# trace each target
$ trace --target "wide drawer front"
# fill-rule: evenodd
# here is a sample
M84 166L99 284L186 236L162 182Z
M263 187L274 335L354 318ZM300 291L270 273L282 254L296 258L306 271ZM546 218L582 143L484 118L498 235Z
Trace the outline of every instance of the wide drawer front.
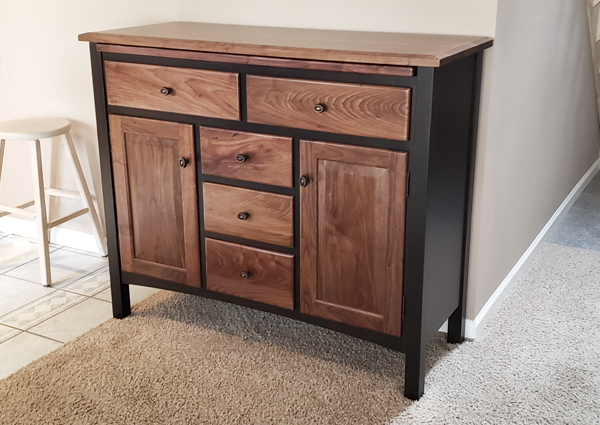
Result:
M292 176L292 138L204 127L200 127L202 173L207 174L286 187L293 187Z
M293 309L293 273L294 263L292 255L284 254L206 238L206 275L207 289L289 309Z
M249 122L363 136L392 139L405 141L409 139L410 101L411 88L388 87L275 78L256 76L247 76L247 118Z
M293 197L289 196L205 182L202 186L203 190L204 222L205 230L238 237L289 247L293 247Z
M234 73L201 70L160 66L106 61L105 66L106 92L108 105L114 105L153 110L234 120L240 120L238 85L238 74Z

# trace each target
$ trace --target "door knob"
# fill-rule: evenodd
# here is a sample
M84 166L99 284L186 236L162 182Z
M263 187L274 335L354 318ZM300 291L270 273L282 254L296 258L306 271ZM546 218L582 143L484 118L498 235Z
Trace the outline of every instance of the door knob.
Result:
M236 216L241 220L247 220L249 218L249 214L246 212L241 212Z
M185 168L189 162L187 158L181 157L179 160L179 164L181 168Z
M247 159L247 155L242 154L238 154L236 157L236 161L241 162L245 162Z
M300 186L302 187L306 187L308 183L308 178L305 176L301 176L299 180Z
M240 272L240 277L243 279L248 279L250 276L250 272L248 271L244 271Z
M167 87L163 87L160 89L160 93L164 95L168 95L171 94L172 90L171 88Z

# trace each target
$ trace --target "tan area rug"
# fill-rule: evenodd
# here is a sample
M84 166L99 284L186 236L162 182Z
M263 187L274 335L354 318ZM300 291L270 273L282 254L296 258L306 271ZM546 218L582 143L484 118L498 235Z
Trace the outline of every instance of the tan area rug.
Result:
M123 320L112 319L0 382L0 423L5 424L309 424L387 424L411 403L403 397L404 355L376 345L300 322L228 304L192 296L164 292L135 307L133 315ZM449 346L440 339L430 349L432 361L448 352Z
M317 327L241 307L181 294L160 293L135 309L134 315L120 321L113 319L28 366L0 382L0 424L283 424L505 425L532 425L600 425L600 252L546 244L534 258L513 291L476 341L450 347L441 336L430 343L425 395L416 403L402 398L404 355L378 346Z

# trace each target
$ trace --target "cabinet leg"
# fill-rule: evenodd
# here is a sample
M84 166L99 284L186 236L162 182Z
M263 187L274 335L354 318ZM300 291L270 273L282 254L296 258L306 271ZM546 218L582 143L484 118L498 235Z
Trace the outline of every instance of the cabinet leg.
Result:
M112 306L113 312L113 317L121 319L129 315L131 312L129 285L121 284L116 285L111 285Z
M111 289L113 316L115 318L121 319L127 316L131 313L131 308L129 286L130 285L122 284L119 270L112 267L112 264L110 267Z
M417 400L424 394L425 366L425 359L426 353L425 344L410 344L413 345L406 353L405 358L405 389L404 393L405 397L413 400Z
M465 337L465 320L464 303L461 303L448 319L448 324L447 343L460 343L464 341Z

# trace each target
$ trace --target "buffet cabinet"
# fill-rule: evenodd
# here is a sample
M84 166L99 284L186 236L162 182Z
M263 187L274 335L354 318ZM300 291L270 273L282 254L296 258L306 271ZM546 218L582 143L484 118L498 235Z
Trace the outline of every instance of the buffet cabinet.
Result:
M474 150L482 52L492 41L481 37L362 33L251 27L191 23L170 23L83 34L79 39L90 43L99 140L114 316L121 319L130 313L129 285L151 286L219 299L327 327L406 353L405 395L416 400L424 392L425 346L447 319L449 342L463 341L465 290Z

